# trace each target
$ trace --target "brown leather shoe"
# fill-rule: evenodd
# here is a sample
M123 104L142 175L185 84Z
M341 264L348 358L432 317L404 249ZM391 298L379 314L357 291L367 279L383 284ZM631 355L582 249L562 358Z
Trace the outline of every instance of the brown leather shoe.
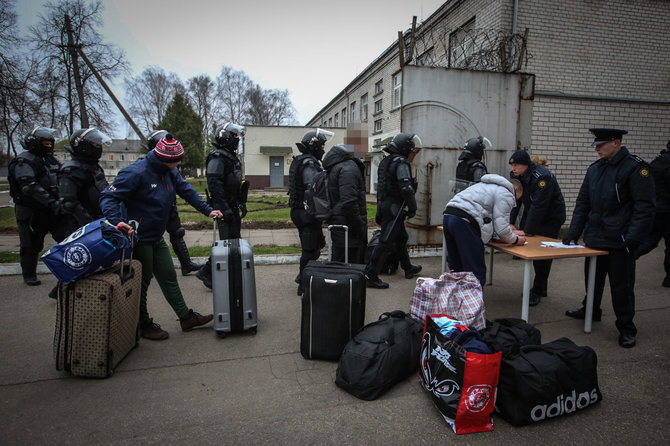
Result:
M169 338L169 333L161 328L159 324L153 322L153 319L149 319L141 324L140 329L140 337L151 340L164 340Z
M180 324L183 331L189 331L196 327L206 324L212 320L213 316L212 314L206 315L202 315L189 309L189 314L180 320Z

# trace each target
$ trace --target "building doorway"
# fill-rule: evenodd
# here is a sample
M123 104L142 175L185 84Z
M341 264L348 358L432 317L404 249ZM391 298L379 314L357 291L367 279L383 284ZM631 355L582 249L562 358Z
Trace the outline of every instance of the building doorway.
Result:
M270 161L270 165L269 169L270 173L270 188L279 188L284 187L284 157L280 156L270 156L269 161Z

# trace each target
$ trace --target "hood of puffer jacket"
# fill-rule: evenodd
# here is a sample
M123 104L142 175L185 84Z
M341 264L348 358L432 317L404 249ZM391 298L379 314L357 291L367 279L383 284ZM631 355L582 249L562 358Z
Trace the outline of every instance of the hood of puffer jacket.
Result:
M339 145L336 145L327 152L323 158L322 165L326 171L328 170L338 163L349 160L357 160L354 154Z
M504 187L514 194L514 187L509 180L499 175L495 174L487 174L481 177L481 182L484 183L495 184Z

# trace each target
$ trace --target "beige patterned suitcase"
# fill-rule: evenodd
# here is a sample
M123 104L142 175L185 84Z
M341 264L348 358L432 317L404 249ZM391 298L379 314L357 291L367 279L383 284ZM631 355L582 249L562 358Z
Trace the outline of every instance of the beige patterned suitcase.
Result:
M124 269L119 265L109 270L80 279L60 287L57 307L56 324L53 347L57 370L65 370L76 376L102 378L111 376L115 368L138 343L138 327L140 294L142 270L140 262L136 260L124 261Z

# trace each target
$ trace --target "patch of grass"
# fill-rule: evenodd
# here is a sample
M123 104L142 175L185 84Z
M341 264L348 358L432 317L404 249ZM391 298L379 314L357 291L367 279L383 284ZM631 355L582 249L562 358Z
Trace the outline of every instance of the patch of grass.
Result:
M13 207L4 207L0 209L0 229L12 229L16 230L17 228L16 219Z
M276 255L299 254L301 251L300 247L294 246L259 245L252 246L253 255L265 255L272 254ZM211 246L191 246L188 249L190 257L208 257L211 252ZM177 257L171 247L170 248L173 257Z
M20 257L18 252L0 252L0 263L19 263L20 261Z

